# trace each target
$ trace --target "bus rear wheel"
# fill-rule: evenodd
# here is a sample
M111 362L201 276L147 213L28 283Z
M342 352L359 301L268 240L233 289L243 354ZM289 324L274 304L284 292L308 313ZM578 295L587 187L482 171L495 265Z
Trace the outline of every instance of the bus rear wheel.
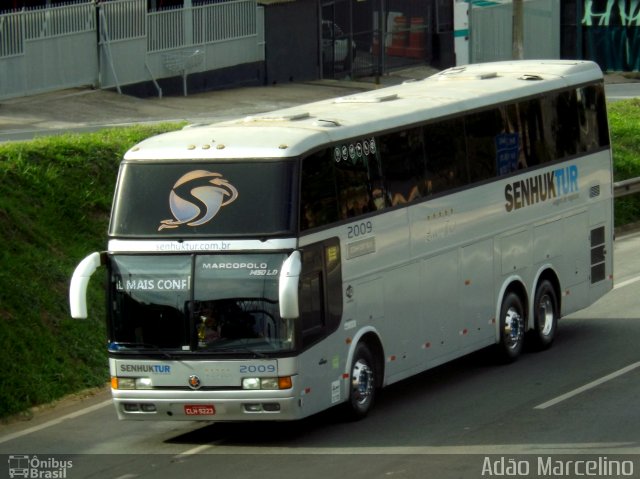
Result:
M555 338L559 316L559 311L556 291L551 282L547 280L543 280L539 285L536 291L534 302L534 327L531 333L531 337L534 347L538 350L543 350L549 348L553 342Z
M350 372L349 393L349 397L347 405L347 414L350 419L356 420L365 417L369 412L373 405L376 393L376 376L374 359L372 354L366 344L360 343L356 346Z
M498 346L498 351L500 358L505 362L513 362L518 358L523 349L525 328L525 312L521 298L514 292L508 292L503 300L500 312L500 340Z

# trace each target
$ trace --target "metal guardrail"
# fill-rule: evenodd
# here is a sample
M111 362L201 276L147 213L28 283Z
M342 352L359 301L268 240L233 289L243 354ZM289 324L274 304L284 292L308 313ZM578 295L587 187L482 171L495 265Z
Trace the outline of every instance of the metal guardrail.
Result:
M633 194L640 192L640 177L635 177L637 178L633 178L614 183L614 197L618 198Z

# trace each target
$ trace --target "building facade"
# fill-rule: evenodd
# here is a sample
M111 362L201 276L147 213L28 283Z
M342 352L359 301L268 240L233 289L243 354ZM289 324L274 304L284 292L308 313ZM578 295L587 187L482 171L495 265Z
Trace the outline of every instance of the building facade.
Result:
M382 75L392 70L426 64L442 69L458 64L511 58L512 0L10 0L0 5L0 99L77 86L90 85L141 95L184 94L226 87L313 80L321 78L352 79ZM594 59L605 71L640 71L640 0L524 0L525 58Z

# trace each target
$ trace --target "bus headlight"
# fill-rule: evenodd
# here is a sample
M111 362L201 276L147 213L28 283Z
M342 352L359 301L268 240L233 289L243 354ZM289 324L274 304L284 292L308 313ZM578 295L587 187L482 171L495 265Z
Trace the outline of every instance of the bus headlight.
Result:
M136 378L135 383L135 389L152 389L152 382L151 378L145 377L141 377L143 378Z
M288 389L292 388L292 380L290 376L284 377L275 377L253 378L243 378L242 383L242 388L246 390L271 390Z
M275 390L279 389L278 382L278 378L262 378L261 381L261 389Z
M111 386L113 389L124 390L131 390L135 389L135 378L127 378L111 377Z
M260 389L260 378L243 378L242 383L242 387L243 389L254 390Z
M140 389L138 390L153 389L152 379L147 377L137 378L133 378L111 377L111 385L112 389L123 390L133 390Z

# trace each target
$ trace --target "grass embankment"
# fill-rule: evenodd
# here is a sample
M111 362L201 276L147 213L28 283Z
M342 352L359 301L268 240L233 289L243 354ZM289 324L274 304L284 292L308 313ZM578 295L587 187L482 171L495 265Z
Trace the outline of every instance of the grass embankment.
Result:
M98 274L90 283L89 300L90 320L74 320L70 318L67 298L70 277L77 263L90 252L103 250L106 242L106 231L116 175L120 160L125 151L141 139L174 128L179 125L159 125L107 130L96 133L45 138L27 142L0 144L0 362L3 366L0 375L0 418L82 389L105 384L108 380L105 340L103 281Z
M608 107L614 163L614 181L619 181L640 176L640 99L634 99L609 104ZM640 194L620 198L615 201L615 223L616 227L622 226L640 221Z
M125 151L139 140L157 133L177 128L181 125L161 125L105 130L97 133L46 138L28 142L0 145L0 295L0 364L4 365L0 378L0 417L5 417L82 389L102 385L108 380L105 340L103 279L98 275L90 282L89 297L90 320L74 320L69 317L67 294L70 276L78 262L89 253L105 248L107 224L118 164ZM616 180L640 176L640 101L634 100L609 105ZM640 194L616 201L616 226L640 220Z

